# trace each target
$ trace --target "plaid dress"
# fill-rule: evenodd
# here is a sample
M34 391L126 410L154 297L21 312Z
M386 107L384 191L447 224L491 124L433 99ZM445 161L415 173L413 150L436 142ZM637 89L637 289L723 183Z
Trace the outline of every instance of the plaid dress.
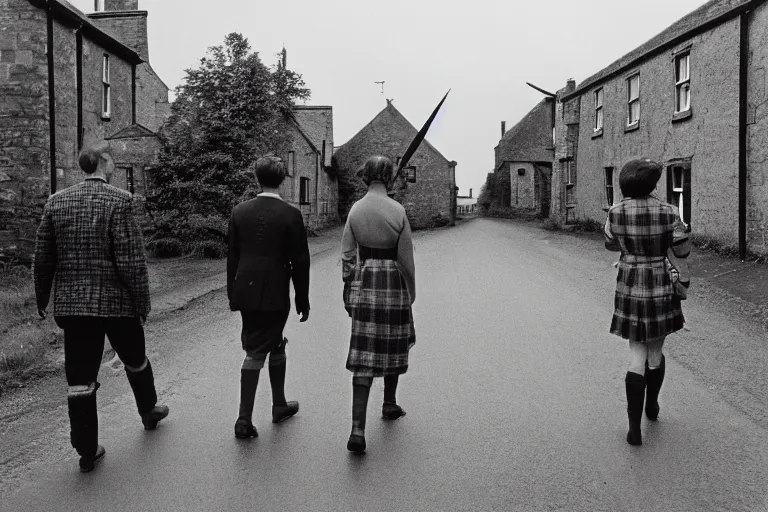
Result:
M415 344L415 335L410 297L406 284L395 261L384 259L367 259L364 263L355 265L353 280L345 284L345 304L352 319L350 346L346 367L357 376L378 377L405 373L408 368L408 357L410 348Z
M605 228L606 244L620 247L621 257L619 262L615 298L615 308L610 329L611 333L631 341L644 342L661 338L682 329L684 321L680 300L674 297L671 280L667 268L666 253L673 243L674 225L680 220L677 208L652 197L625 199L610 209Z

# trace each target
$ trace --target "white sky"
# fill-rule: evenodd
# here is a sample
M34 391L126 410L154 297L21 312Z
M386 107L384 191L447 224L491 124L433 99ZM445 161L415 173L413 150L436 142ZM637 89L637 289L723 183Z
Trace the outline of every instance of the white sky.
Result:
M475 196L494 165L494 149L500 137L500 122L505 119L508 130L544 97L526 85L527 81L553 93L571 77L578 83L641 44L689 12L704 4L706 0L601 0L497 1L393 0L373 2L369 0L273 0L269 2L246 0L139 0L139 8L149 11L150 64L172 89L181 83L186 68L196 67L208 47L222 44L226 33L241 32L266 64L273 64L284 43L288 53L288 67L300 73L313 94L307 104L333 106L335 146L342 145L384 108L386 97L419 129L447 89L453 89L426 137L448 158L457 161L457 183L463 196L473 187ZM69 0L84 12L92 12L94 0ZM384 95L374 81L385 80Z

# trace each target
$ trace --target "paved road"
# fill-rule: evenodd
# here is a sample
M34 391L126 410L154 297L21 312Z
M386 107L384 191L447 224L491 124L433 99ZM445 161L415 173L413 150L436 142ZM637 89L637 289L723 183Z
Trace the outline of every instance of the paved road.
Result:
M58 426L44 442L59 446L58 454L19 469L18 490L0 498L1 511L50 510L170 510L400 510L649 511L768 510L768 430L762 416L748 413L758 407L755 396L719 393L697 369L688 339L746 336L740 327L703 303L688 301L693 332L677 334L669 343L688 347L678 358L671 346L660 421L644 425L644 446L627 446L623 380L628 355L624 343L607 333L615 272L610 266L612 255L578 250L544 231L507 222L479 219L456 228L420 235L416 241L418 299L414 309L417 335L410 372L402 378L399 399L409 415L394 423L380 421L381 381L372 389L367 432L368 453L361 457L347 453L345 446L350 427L350 376L344 367L350 322L341 306L340 268L336 254L324 254L313 262L311 321L301 325L293 315L288 325L288 398L302 402L298 416L277 426L269 422L269 384L263 374L254 415L260 436L250 442L235 441L231 432L237 409L240 353L237 316L227 310L221 292L207 297L150 332L160 395L171 407L171 416L156 432L142 431L125 378L104 368L100 416L107 457L94 473L81 475L67 443L66 412L62 406L48 420Z

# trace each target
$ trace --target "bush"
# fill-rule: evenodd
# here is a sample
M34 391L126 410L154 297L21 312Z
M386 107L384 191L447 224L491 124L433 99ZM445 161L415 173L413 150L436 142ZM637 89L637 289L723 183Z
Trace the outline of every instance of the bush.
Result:
M602 232L604 228L604 225L597 221L590 219L586 219L582 220L578 220L571 224L573 231L582 232Z
M441 214L438 213L432 217L430 223L430 227L435 228L445 227L450 223L450 219L445 217Z
M561 231L562 227L559 223L548 217L544 220L543 225L542 225L545 230L552 231Z
M691 245L703 250L709 251L722 256L732 258L739 258L740 255L738 246L734 244L728 244L707 236L701 235L690 235ZM763 264L768 262L768 257L747 250L746 259L754 262Z
M524 208L517 208L494 205L489 206L491 207L480 209L480 215L486 217L497 218L514 219L530 221L540 219L540 212L535 210Z
M183 255L185 251L182 243L178 239L172 238L158 238L156 239L151 239L147 244L147 250L153 255L160 258L168 258L177 257Z
M212 259L220 259L226 257L228 253L228 246L223 241L209 240L204 240L193 244L191 253L198 257Z

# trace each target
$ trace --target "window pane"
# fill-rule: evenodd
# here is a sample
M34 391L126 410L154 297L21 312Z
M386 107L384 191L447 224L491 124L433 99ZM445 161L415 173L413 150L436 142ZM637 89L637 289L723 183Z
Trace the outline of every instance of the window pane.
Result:
M674 167L673 170L673 188L676 189L682 189L682 179L683 169L680 167Z
M639 101L635 101L630 104L628 124L632 124L638 121L640 117L640 105Z
M629 101L639 98L639 75L635 75L628 80L629 92Z
M602 107L603 103L603 91L604 90L600 89L595 92L595 104L596 108L601 107Z
M690 107L690 83L685 83L677 86L676 111L679 112L687 111Z
M603 110L601 109L596 111L596 115L595 126L595 130L599 130L603 128Z
M104 54L103 59L103 82L108 83L109 83L109 76L110 72L109 67L109 56Z

